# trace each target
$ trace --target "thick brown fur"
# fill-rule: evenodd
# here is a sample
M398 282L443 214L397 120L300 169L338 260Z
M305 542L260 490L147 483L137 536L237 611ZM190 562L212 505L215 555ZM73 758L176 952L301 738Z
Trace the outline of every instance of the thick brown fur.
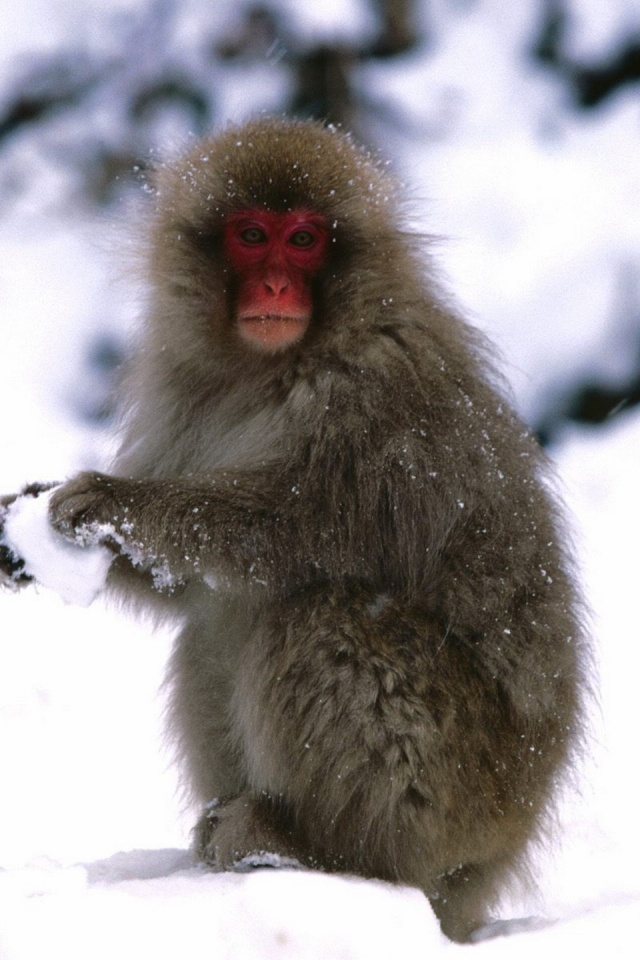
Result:
M454 313L431 280L417 239L405 231L396 188L382 167L342 134L313 123L260 120L224 132L158 174L157 205L150 229L150 298L140 349L130 372L123 443L111 476L86 473L63 486L53 499L52 521L71 537L87 525L103 536L111 530L121 552L112 573L113 590L171 610L185 622L171 662L171 726L193 795L204 811L196 832L198 856L219 869L289 857L304 866L417 885L428 895L447 935L462 941L487 920L493 903L513 873L523 869L525 849L544 827L556 788L579 740L583 652L576 597L544 456L505 399L481 337ZM299 207L323 214L331 227L330 262L316 283L313 324L303 342L278 355L255 354L234 333L220 238L226 214L255 207L281 211Z

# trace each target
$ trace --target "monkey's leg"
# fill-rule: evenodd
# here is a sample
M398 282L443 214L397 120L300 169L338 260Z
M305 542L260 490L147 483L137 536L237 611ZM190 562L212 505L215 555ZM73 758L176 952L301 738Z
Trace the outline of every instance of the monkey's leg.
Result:
M489 909L495 902L505 882L513 871L514 864L509 858L505 860L498 858L495 862L462 866L437 880L438 893L430 898L431 904L445 934L455 942L467 942L473 938L473 934L490 922Z
M287 811L282 803L265 795L257 797L242 795L235 798L216 800L207 805L194 831L194 849L198 858L220 870L247 870L258 867L301 867L302 849L295 836L295 831Z
M235 856L261 847L294 856L304 865L419 886L432 901L448 935L461 941L489 920L497 888L518 857L534 829L529 806L517 800L527 792L517 757L522 734L509 703L499 697L494 680L475 663L467 647L450 637L444 646L439 626L421 613L407 610L401 602L354 587L348 596L318 591L298 595L266 617L243 663L233 704L247 767L250 817L236 805L225 811ZM282 798L282 806L259 803L262 790L265 797ZM280 809L287 811L289 834L276 819Z
M238 658L242 657L247 636L252 630L246 604L242 605L230 596L219 597L207 588L198 589L192 587L185 599L190 618L176 640L167 675L170 696L168 708L168 731L175 744L176 756L182 768L188 789L194 801L203 806L216 798L236 796L246 789L246 778L229 707Z

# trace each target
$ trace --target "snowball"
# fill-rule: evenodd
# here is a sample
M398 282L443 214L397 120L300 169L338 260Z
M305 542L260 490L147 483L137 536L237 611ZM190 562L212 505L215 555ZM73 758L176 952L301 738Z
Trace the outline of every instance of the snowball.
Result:
M100 545L84 546L69 542L50 525L48 517L49 502L55 488L35 496L29 495L18 497L9 507L4 521L3 542L25 563L25 571L43 586L52 589L67 603L88 607L104 587L110 565L115 556L105 547Z

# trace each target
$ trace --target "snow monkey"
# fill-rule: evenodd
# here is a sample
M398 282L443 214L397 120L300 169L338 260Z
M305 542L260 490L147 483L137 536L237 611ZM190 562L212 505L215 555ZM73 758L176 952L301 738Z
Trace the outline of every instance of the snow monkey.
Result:
M108 589L181 622L170 666L170 727L200 819L195 829L196 856L219 871L286 864L413 885L425 891L448 937L463 941L490 920L492 907L513 876L524 871L527 848L545 829L554 794L580 739L584 652L576 593L545 457L508 403L484 339L453 310L431 276L425 242L407 230L400 191L385 166L336 130L311 122L262 119L226 129L157 172L155 205L147 230L149 292L140 345L123 388L124 421L121 446L110 473L85 472L59 486L51 497L50 521L66 538L108 543L115 554ZM5 577L25 578L15 557L4 551Z

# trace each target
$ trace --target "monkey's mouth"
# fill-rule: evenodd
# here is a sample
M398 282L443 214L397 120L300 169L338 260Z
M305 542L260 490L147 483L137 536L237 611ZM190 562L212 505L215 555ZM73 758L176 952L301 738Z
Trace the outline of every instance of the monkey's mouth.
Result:
M238 327L242 338L260 349L267 351L277 351L298 342L303 336L308 326L309 319L307 315L292 316L268 313L259 315L239 315L238 320Z

